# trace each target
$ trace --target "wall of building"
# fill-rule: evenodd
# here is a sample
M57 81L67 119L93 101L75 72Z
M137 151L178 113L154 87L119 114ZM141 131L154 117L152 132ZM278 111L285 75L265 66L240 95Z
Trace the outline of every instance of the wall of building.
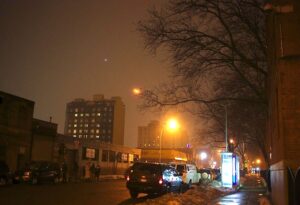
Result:
M58 135L55 142L55 156L55 160L60 162L67 161L69 169L69 175L72 176L73 175L72 171L75 163L79 166L79 176L84 179L83 173L83 169L92 164L99 164L101 168L101 174L105 175L112 174L123 175L128 167L135 161L141 158L141 150L139 149L126 147L121 145L116 145L112 144L102 143L96 140L79 140L69 136L62 135ZM64 151L61 150L62 145L64 145Z
M125 106L120 97L113 97L112 99L114 102L114 115L113 134L113 144L122 145L124 145L124 138L125 120Z
M31 160L36 161L41 161L39 160L46 161L52 161L53 159L54 140L55 140L57 133L57 124L36 119L34 119L33 124L33 136L32 151L32 155Z
M30 156L31 139L32 121L34 106L34 102L20 97L16 96L0 91L0 160L4 160L8 164L9 168L13 171L25 164L25 162L29 160Z
M120 97L114 97L110 99L104 99L104 95L95 95L93 100L76 99L72 102L68 103L66 109L65 134L81 139L95 139L103 142L123 145L124 143L125 110L125 106Z
M299 37L300 29L300 1L291 1L275 0L271 2L271 6L268 12L267 26L268 36L269 68L269 110L268 135L268 145L267 149L269 150L271 165L270 169L271 173L272 198L275 205L288 204L291 199L288 195L288 173L287 168L289 167L295 172L300 165L300 95L300 41Z

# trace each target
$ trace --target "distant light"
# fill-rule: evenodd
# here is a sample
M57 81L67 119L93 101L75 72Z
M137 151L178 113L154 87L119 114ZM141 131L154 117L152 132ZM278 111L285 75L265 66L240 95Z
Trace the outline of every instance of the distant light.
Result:
M207 157L207 153L205 152L201 152L200 154L200 158L201 160L205 160Z
M140 95L141 93L141 89L139 88L133 88L132 91L134 95Z
M104 62L107 62L109 60L106 58L104 58Z
M232 139L230 139L230 143L233 144L234 142L234 140Z
M260 158L259 160L258 158L256 161L257 164L260 164L261 162Z

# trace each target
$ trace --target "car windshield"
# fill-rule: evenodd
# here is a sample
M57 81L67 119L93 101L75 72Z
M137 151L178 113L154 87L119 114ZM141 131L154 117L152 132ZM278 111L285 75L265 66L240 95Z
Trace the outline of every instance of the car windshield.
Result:
M148 164L138 163L133 166L133 171L135 172L149 174L154 174L160 172L161 172L161 166L157 164Z
M183 173L184 171L184 165L177 165L177 168L176 168L179 173Z

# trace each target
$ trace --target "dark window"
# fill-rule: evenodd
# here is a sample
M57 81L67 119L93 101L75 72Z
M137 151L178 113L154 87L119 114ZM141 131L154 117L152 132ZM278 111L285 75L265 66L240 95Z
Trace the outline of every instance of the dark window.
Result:
M115 162L115 161L116 156L115 158L115 152L113 151L109 151L109 162Z
M102 160L103 162L107 162L108 160L108 150L103 150L102 153Z
M117 160L118 162L122 162L122 153L118 152L117 155Z

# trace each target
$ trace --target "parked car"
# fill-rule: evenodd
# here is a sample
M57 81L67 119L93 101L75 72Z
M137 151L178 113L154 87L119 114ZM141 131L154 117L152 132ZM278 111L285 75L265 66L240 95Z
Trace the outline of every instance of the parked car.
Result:
M136 198L139 193L148 193L146 194L162 193L170 191L181 191L182 185L182 179L181 175L177 172L175 168L171 167L170 165L153 163L144 163L138 162L133 165L129 171L127 177L126 176L127 183L126 185L129 190L130 194L132 198Z
M8 165L3 161L0 161L0 186L6 185L11 183L12 181L12 176L9 169Z
M197 168L196 165L192 164L176 163L171 163L171 166L175 168L178 172L182 174L182 179L185 184L190 188L193 183L199 183L201 178L201 175L197 172Z
M62 174L60 165L58 163L43 161L35 161L37 162L32 162L27 165L23 170L18 172L18 175L15 175L15 181L16 181L18 176L20 181L27 182L32 184L36 184L44 182L49 182L58 183L62 181Z

